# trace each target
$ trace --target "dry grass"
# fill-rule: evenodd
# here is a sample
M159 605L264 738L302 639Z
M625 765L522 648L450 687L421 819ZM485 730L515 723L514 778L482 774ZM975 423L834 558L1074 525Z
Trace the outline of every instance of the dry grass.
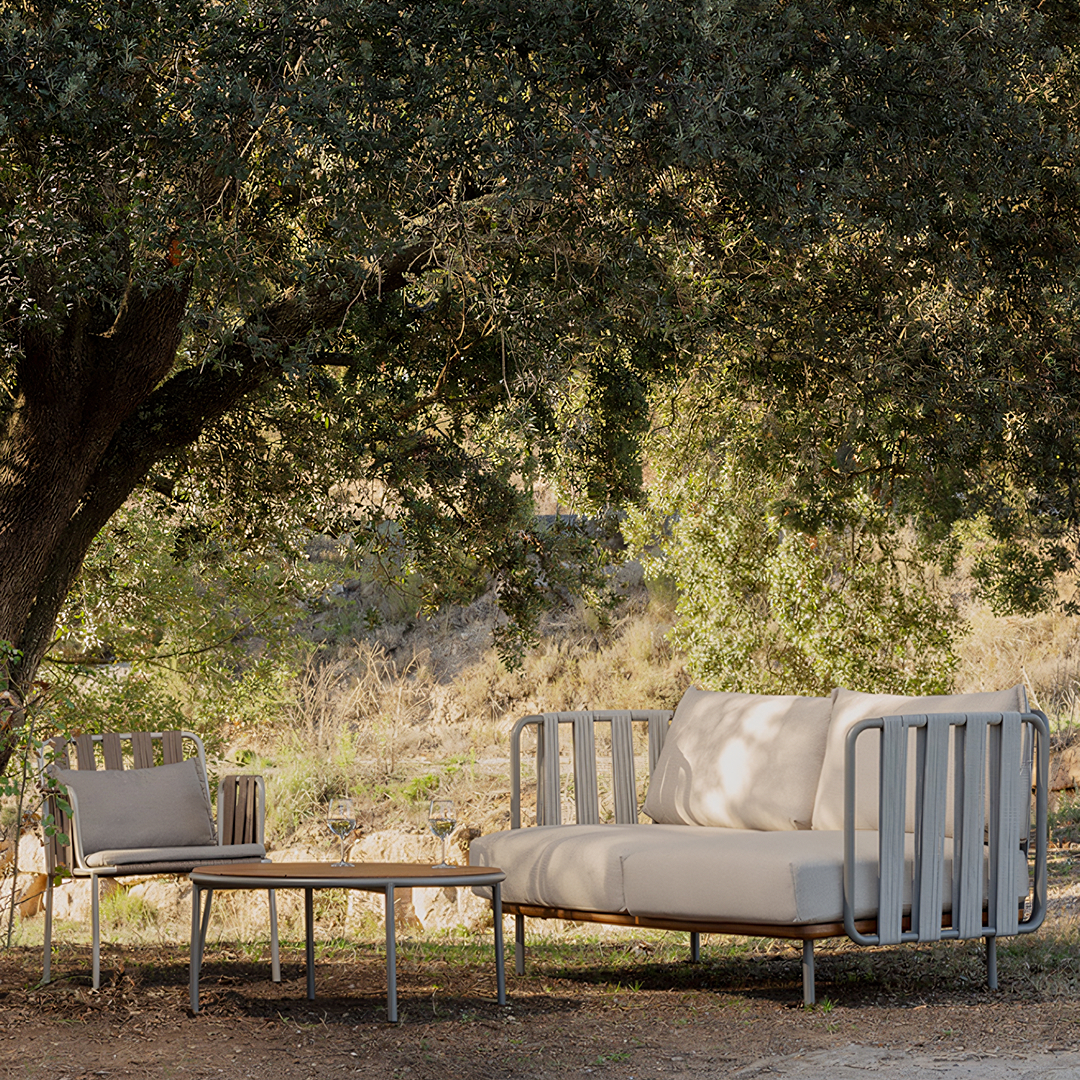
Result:
M1080 725L1080 619L1055 611L1028 617L994 615L984 608L972 606L966 613L969 632L958 650L961 662L957 673L956 688L961 691L1004 688L1021 682L1025 685L1031 705L1046 711L1055 734Z
M371 828L423 828L427 800L436 793L456 799L463 822L486 830L505 820L509 789L508 735L517 718L533 713L584 708L673 708L689 681L682 659L665 639L673 617L672 597L653 597L639 586L605 623L582 607L555 613L546 619L539 641L516 671L505 668L489 643L495 612L487 600L412 626L386 624L362 639L323 646L303 673L292 708L232 749L241 759L253 761L268 777L271 839L276 846L325 838L322 820L328 798L346 792L362 800L364 825ZM968 632L961 644L956 690L997 689L1023 681L1032 703L1046 711L1058 732L1080 724L1080 621L1057 612L1028 617L998 617L965 599Z
M227 758L255 767L268 778L268 836L275 847L327 841L322 821L329 798L347 792L361 801L364 828L424 827L427 802L434 794L455 798L462 822L484 830L505 819L509 792L508 737L515 720L530 713L580 708L673 707L689 682L682 661L666 641L672 607L639 589L605 624L583 608L549 615L538 643L518 670L507 670L491 645L492 607L484 602L410 628L384 627L367 639L319 649L300 677L292 706L280 717L248 732L230 748Z

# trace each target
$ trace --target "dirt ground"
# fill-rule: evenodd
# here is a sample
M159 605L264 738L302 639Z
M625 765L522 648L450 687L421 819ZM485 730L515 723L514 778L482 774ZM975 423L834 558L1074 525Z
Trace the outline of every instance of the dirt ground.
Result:
M798 953L793 949L709 956L699 965L651 957L651 946L630 941L591 949L583 964L538 953L525 977L508 974L509 1005L496 1004L493 967L478 945L466 956L453 947L403 948L399 957L400 1023L385 1020L385 968L377 945L352 947L318 957L315 1002L306 1000L302 950L285 950L282 983L272 984L266 962L222 943L207 948L199 1015L188 1011L187 948L179 945L105 946L102 990L90 990L88 946L66 946L56 952L56 982L40 989L40 952L29 948L0 949L0 1076L25 1078L220 1077L296 1078L366 1076L420 1080L595 1077L599 1080L766 1075L786 1056L858 1045L923 1053L941 1061L1080 1049L1080 1001L1059 987L1043 992L1029 954L1002 956L1002 989L994 994L979 986L981 951L971 944L875 952L827 945L818 951L818 1007L801 1008Z

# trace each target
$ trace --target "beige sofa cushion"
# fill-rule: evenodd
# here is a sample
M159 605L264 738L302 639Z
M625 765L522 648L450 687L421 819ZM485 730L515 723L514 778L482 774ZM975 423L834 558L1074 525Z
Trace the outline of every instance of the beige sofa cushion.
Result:
M504 902L594 912L754 925L838 923L843 915L843 834L787 830L768 832L705 827L643 824L639 825L555 826L519 829L487 835L471 842L470 864L502 867L507 876L501 890ZM856 835L856 917L873 916L877 901L878 833L864 832ZM952 842L945 840L945 909L951 906ZM1017 852L1017 897L1027 893L1027 870L1022 852ZM905 902L910 901L914 837L906 836L907 880Z
M831 698L716 693L689 688L677 707L649 786L643 811L657 823L766 830L809 830L831 713Z
M472 840L468 858L471 865L496 866L505 872L506 880L502 888L502 901L550 907L570 907L584 911L622 913L626 911L622 893L622 857L636 845L640 833L648 830L642 825L568 825L531 827L489 834ZM490 889L476 889L482 895L490 895Z
M169 848L212 845L216 843L214 824L205 780L196 758L181 763L132 770L51 770L56 779L74 794L78 812L78 828L84 857L104 850Z
M885 716L943 713L997 713L1009 711L1027 712L1026 692L1021 684L1004 691L920 697L863 694L840 688L834 692L831 721L813 811L813 829L818 830L842 830L844 814L844 765L845 741L848 731L860 720ZM878 768L880 737L877 731L869 731L860 736L856 750L856 829L876 829L878 822ZM906 827L909 832L914 829L914 796L915 742L911 739L909 745ZM952 816L947 814L947 836L952 833ZM952 774L950 769L949 803L951 807Z
M805 924L842 922L843 915L843 834L835 832L757 832L734 830L646 826L638 827L658 835L623 858L623 888L628 912L635 916L749 924ZM874 916L878 897L877 832L856 834L855 890L857 919ZM944 910L951 909L952 841L944 841ZM910 907L914 836L905 837L905 908ZM1022 852L1017 852L1016 872L1017 896L1027 893L1027 874Z

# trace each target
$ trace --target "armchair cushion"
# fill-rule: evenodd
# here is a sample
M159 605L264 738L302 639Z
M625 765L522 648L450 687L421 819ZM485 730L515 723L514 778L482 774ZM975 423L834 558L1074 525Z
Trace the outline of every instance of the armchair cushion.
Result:
M84 858L103 850L165 848L216 845L216 837L206 782L197 759L188 759L181 763L130 770L52 770L52 775L73 794L76 826Z
M99 850L86 857L87 867L122 867L146 864L173 863L193 864L239 860L252 860L264 858L266 853L264 845L260 843L228 845L207 845Z

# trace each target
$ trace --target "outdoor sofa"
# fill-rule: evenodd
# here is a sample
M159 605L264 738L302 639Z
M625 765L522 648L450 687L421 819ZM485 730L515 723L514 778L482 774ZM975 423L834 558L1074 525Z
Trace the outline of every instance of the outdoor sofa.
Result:
M1045 915L1048 731L1045 714L1030 710L1022 686L1003 691L919 698L863 694L840 689L823 698L745 695L688 689L675 711L565 712L524 717L512 731L511 829L473 839L469 862L503 869L502 909L516 918L516 970L524 972L524 918L551 918L690 931L692 958L698 959L701 932L803 940L803 1001L815 1001L813 941L843 935L865 946L985 937L989 986L996 988L996 938L1036 930ZM535 732L536 826L522 827L522 735ZM643 812L653 823L639 822L635 751L650 766ZM611 770L597 765L611 751Z

